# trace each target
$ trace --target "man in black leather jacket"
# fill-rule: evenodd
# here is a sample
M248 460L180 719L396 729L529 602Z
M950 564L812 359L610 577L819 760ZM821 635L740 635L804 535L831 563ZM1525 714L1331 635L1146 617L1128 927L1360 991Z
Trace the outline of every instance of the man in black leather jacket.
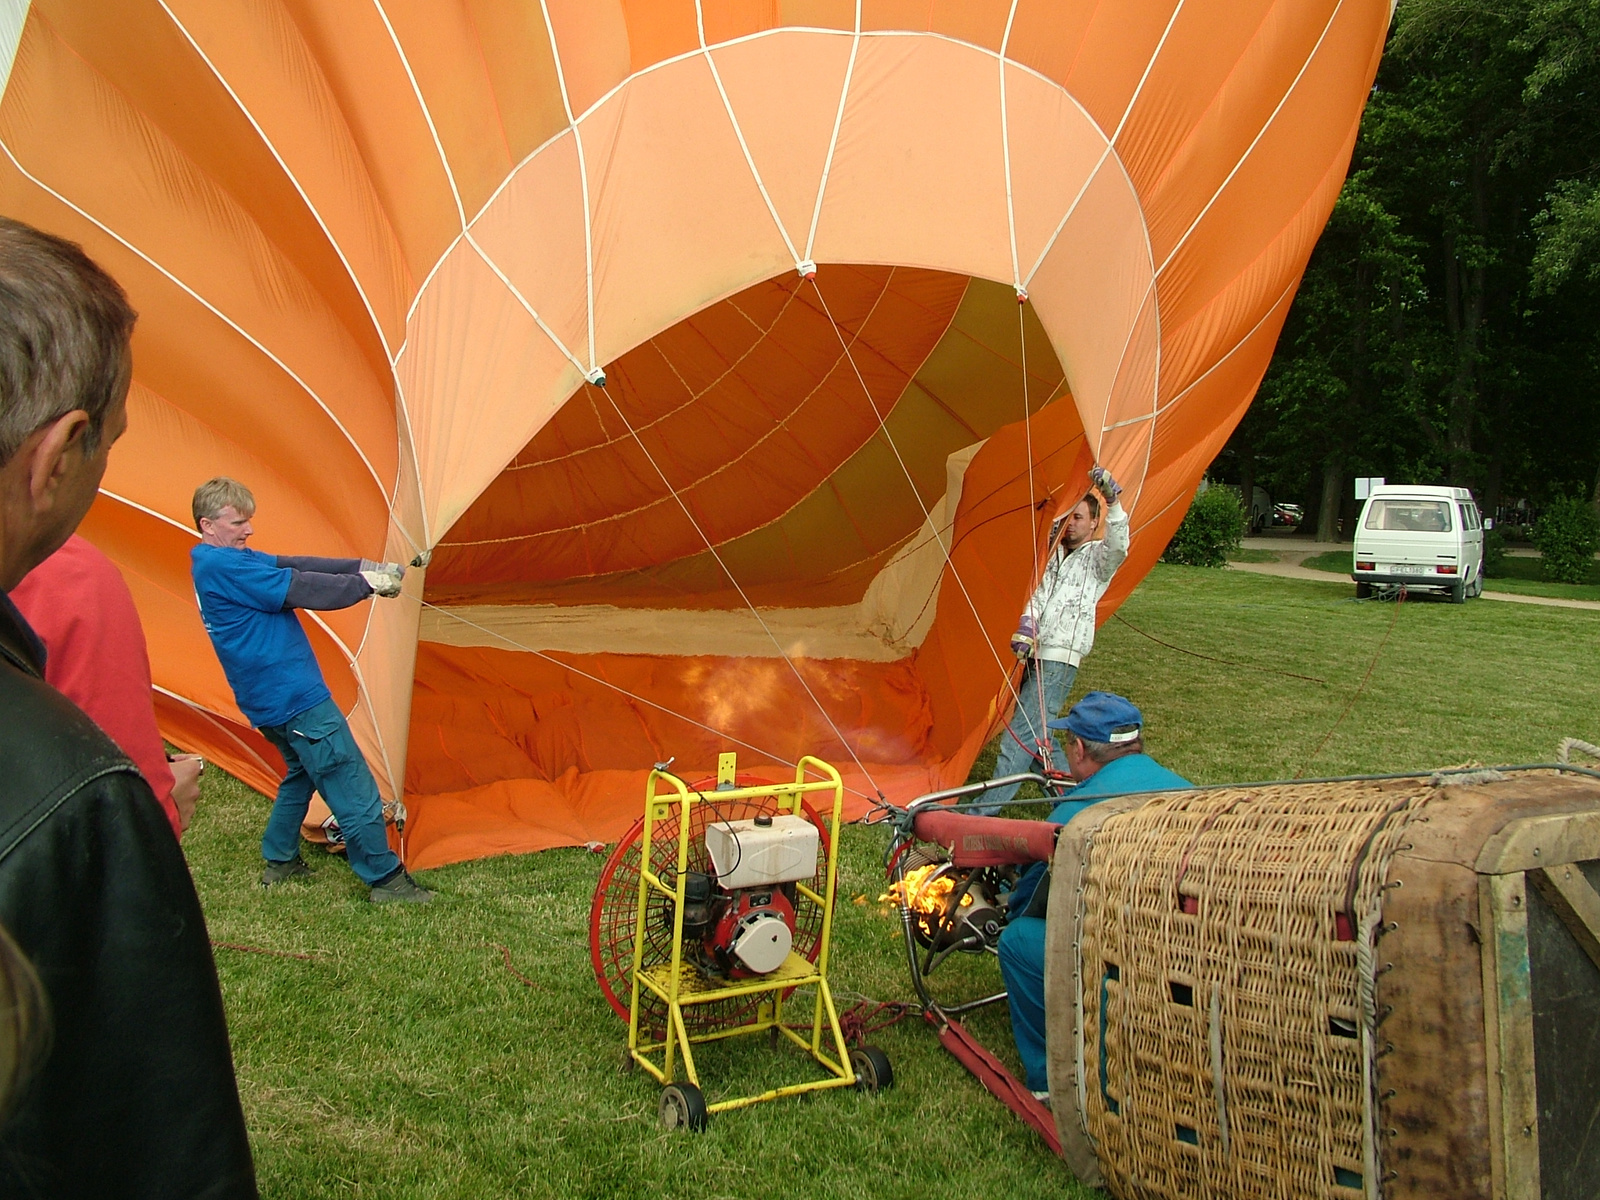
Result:
M92 503L112 444L125 427L133 314L119 287L75 246L0 217L0 789L0 920L32 963L48 996L50 1044L0 1137L0 1196L236 1199L256 1196L253 1168L234 1076L223 1008L204 919L184 859L147 784L105 734L43 679L44 649L4 594L65 541Z

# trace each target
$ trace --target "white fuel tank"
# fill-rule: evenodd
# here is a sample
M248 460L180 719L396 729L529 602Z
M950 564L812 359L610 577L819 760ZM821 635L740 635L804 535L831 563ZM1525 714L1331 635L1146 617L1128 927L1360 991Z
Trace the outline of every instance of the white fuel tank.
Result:
M706 844L721 887L732 890L810 879L815 875L819 840L818 828L805 817L791 814L778 815L715 823L706 826Z

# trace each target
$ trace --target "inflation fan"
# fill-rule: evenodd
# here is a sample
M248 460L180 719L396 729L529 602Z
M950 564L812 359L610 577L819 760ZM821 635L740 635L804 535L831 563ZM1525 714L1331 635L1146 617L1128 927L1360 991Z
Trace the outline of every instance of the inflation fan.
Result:
M625 1064L641 1066L663 1086L660 1114L667 1128L703 1129L710 1114L794 1094L849 1085L873 1091L889 1085L893 1075L886 1055L872 1046L847 1046L827 978L843 787L837 770L817 758L801 758L792 781L775 783L737 774L735 754L721 754L717 779L687 783L660 766L648 777L643 815L620 841L602 870L591 907L591 956L597 979L611 1007L629 1023ZM824 1077L773 1088L755 1095L706 1100L692 1046L761 1032L798 1047L824 1069ZM784 1005L798 988L811 989L808 1019L791 1024ZM827 806L825 820L808 800L813 797Z

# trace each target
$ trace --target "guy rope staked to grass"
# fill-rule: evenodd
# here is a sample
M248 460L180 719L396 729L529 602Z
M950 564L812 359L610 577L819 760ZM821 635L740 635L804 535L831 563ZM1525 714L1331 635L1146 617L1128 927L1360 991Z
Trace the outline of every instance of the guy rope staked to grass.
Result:
M879 1197L1089 1195L1033 1133L968 1076L919 1020L907 1019L873 1036L895 1062L896 1088L871 1096L843 1090L722 1115L702 1137L663 1131L653 1082L620 1069L626 1030L595 987L587 950L587 910L602 857L577 848L467 863L425 873L437 903L400 912L373 906L346 869L314 853L308 885L258 889L256 843L266 801L229 778L212 776L185 846L214 938L245 1109L264 1197ZM1594 670L1597 618L1590 612L1498 604L1386 604L1352 599L1348 585L1159 565L1104 629L1074 693L1105 687L1132 697L1145 712L1150 752L1189 778L1206 783L1548 760L1563 735L1600 742L1600 682ZM844 835L832 974L840 999L910 1000L895 910L881 902L883 830L853 826ZM774 1073L815 1071L797 1054L771 1054L762 1038L702 1049L711 1099L772 1086ZM1003 1008L975 1016L972 1029L1015 1069ZM982 956L957 967L974 997L999 985L992 960ZM972 774L988 777L992 745Z

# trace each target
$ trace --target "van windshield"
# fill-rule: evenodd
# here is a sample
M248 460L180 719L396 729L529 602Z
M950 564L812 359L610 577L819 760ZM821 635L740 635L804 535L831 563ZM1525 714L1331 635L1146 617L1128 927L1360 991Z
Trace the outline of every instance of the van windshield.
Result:
M1365 528L1371 530L1421 532L1450 532L1452 528L1449 503L1442 501L1393 499L1372 499L1364 524Z

